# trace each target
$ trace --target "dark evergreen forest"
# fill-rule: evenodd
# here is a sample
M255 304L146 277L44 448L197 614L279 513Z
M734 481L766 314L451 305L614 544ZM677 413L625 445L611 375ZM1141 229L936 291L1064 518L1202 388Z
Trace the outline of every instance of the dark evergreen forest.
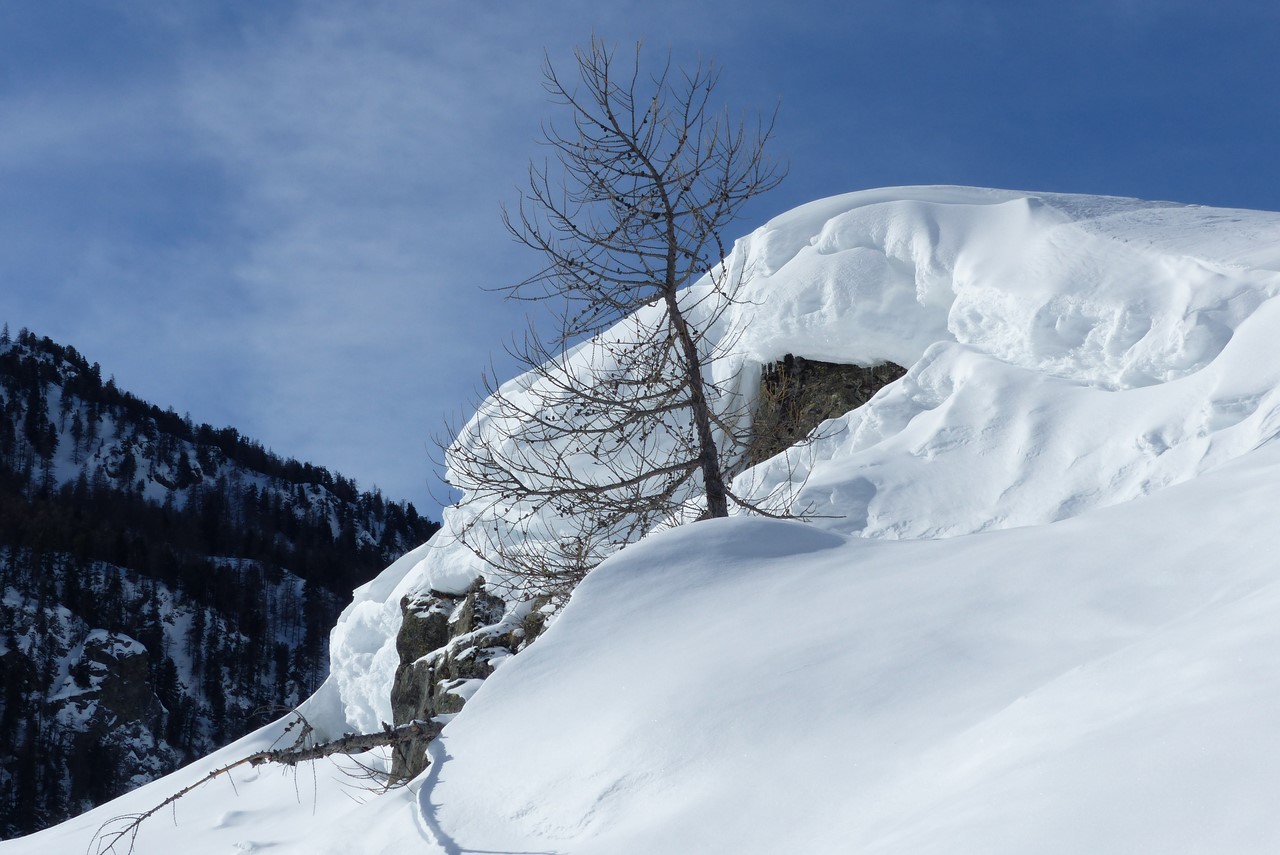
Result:
M312 692L327 675L327 635L353 589L437 530L410 505L391 501L319 466L282 458L231 428L215 429L141 400L116 386L74 349L23 330L12 340L6 325L0 344L0 838L42 829L160 775L247 732Z

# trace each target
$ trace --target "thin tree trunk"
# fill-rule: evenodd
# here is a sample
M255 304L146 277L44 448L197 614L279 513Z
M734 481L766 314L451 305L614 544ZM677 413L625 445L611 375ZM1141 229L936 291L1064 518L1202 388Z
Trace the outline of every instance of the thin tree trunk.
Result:
M699 454L698 458L703 477L707 508L706 515L709 519L728 517L728 495L720 463L718 450L714 437L709 403L706 398L701 356L678 303L678 294L669 288L666 295L666 304L671 323L683 351L691 407L698 443Z

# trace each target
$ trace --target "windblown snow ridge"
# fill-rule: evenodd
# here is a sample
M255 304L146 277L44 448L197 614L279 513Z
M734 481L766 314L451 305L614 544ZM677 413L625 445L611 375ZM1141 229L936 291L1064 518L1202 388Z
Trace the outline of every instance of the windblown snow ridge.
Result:
M1141 496L1209 470L1258 446L1280 429L1276 391L1280 364L1270 357L1280 290L1280 215L1120 199L948 188L909 188L853 194L805 206L779 218L740 242L736 251L756 274L750 280L751 299L762 303L755 317L743 320L743 355L761 362L786 351L837 361L871 362L887 358L911 367L908 375L861 409L822 427L814 444L748 474L761 496L785 483L804 484L798 505L826 518L818 524L865 536L907 538L951 536L986 529L1050 522Z
M740 378L740 393L750 397L760 366L789 353L828 361L868 364L891 360L911 370L858 411L819 427L813 443L751 470L739 478L740 493L796 496L795 508L813 512L815 524L837 532L877 538L933 538L1051 522L1141 496L1202 473L1250 450L1280 430L1280 363L1269 355L1280 315L1280 213L1223 210L1141 200L954 187L911 187L864 191L817 201L781 215L737 242L727 263L743 289L717 333L735 348L712 367L716 378ZM470 552L443 536L469 514L466 494L457 507L445 510L445 531L423 549L415 564L395 564L400 579L387 596L359 597L333 634L336 679L349 722L367 729L387 720L401 595L429 589L461 592L486 570ZM601 351L582 347L583 359Z

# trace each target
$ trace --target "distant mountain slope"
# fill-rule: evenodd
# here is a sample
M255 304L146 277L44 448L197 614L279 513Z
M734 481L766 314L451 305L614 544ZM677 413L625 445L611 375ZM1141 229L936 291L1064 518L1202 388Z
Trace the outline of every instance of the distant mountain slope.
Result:
M6 326L0 336L0 692L0 835L8 837L52 824L198 757L263 722L262 709L295 704L320 685L327 673L327 633L354 589L396 556L426 540L438 528L409 506L357 488L352 480L313 465L279 457L231 428L215 429L140 400L117 386L75 350L23 331L12 339Z

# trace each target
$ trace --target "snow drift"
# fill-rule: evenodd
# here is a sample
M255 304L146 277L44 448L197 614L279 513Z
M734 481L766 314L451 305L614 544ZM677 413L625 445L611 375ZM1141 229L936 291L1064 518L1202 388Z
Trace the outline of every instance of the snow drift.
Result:
M345 803L328 767L300 786L267 772L242 781L238 798L219 785L183 800L176 828L155 819L139 838L139 852L269 847L278 852L508 851L517 852L1272 852L1280 827L1270 802L1280 780L1280 684L1279 575L1273 566L1280 530L1271 520L1280 490L1280 362L1272 355L1280 324L1280 215L1118 199L943 187L876 190L822 200L780 216L737 243L730 262L747 284L722 333L736 350L714 367L719 377L744 376L787 353L836 362L896 361L910 370L861 409L819 427L811 444L741 475L738 488L763 496L792 494L817 516L810 524L742 518L687 525L625 549L592 574L548 633L490 677L433 748L433 767L409 788L358 805ZM466 586L478 568L442 538L406 556L359 592L332 635L333 677L305 707L311 720L332 733L387 721L401 596L420 589ZM252 751L277 727L71 823L0 848L6 854L82 845L106 816L148 806L214 762Z

